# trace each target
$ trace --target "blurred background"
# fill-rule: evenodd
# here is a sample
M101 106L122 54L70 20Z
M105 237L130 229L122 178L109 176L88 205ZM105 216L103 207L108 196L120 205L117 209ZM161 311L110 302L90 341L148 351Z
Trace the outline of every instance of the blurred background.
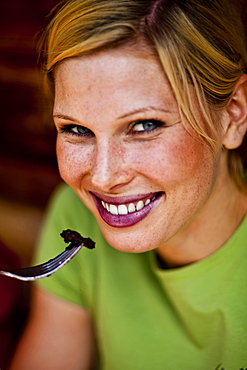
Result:
M51 105L44 92L43 79L38 67L37 58L37 44L41 32L47 21L47 16L50 11L58 2L54 0L0 0L0 238L5 244L16 252L20 259L23 266L28 265L30 261L46 203L53 189L60 181L58 173L55 152L55 132L51 117Z
M44 91L43 77L39 69L37 61L37 45L42 30L47 22L47 16L50 11L58 2L54 0L0 0L0 268L9 269L30 266L46 205L53 190L60 182L55 153L55 145L56 135L52 120L52 108L51 103ZM0 276L0 370L7 370L16 344L29 312L31 284Z
M22 265L28 265L30 260L40 226L43 213L50 194L60 180L58 174L55 153L55 132L51 117L51 105L44 93L43 86L43 77L38 68L36 47L42 30L46 24L46 17L58 0L0 0L0 152L0 239L18 254ZM240 8L247 29L247 0L233 0Z

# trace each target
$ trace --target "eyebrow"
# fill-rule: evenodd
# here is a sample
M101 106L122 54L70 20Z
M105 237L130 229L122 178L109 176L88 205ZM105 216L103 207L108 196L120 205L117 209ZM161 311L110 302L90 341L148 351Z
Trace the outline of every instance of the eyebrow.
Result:
M69 120L74 122L78 122L77 120L70 116L65 115L60 113L57 113L53 115L53 118L58 118L66 120Z
M125 118L132 115L136 114L150 111L154 110L155 111L159 111L165 113L171 113L172 111L168 109L158 108L157 108L153 106L148 106L148 107L137 109L129 112L119 117L120 119Z
M150 106L148 107L142 108L131 111L125 114L118 117L118 119L122 119L135 114L151 111L153 110L158 111L165 113L171 113L172 111L168 109L157 108L152 106ZM77 122L79 121L70 116L59 113L57 113L53 115L53 118L58 118L66 120L69 120L73 122Z

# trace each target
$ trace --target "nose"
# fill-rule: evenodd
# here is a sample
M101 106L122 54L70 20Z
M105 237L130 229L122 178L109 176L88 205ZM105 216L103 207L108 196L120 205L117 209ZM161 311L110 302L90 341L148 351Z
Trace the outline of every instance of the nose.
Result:
M96 190L104 192L110 192L115 191L132 181L133 176L133 172L131 168L131 163L129 163L127 150L117 141L112 140L108 140L97 144L95 148L94 155L92 163L91 172L91 183Z

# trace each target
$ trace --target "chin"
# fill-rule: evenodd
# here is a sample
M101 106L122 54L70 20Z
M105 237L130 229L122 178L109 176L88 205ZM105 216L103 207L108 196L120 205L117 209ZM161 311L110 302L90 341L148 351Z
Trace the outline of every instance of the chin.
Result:
M100 224L101 231L109 245L115 249L122 252L131 253L141 253L149 251L157 248L156 242L149 234L149 237L144 236L142 231L138 225L133 226L128 228L113 228L108 226L104 227ZM133 230L138 228L140 230Z

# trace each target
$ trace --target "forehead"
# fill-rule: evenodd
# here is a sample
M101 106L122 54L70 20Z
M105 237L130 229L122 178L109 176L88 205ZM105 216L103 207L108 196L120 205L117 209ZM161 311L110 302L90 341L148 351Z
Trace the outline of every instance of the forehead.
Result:
M148 68L150 71L154 70L164 73L160 62L157 56L152 51L152 49L142 43L125 45L119 47L107 49L90 54L68 59L62 62L55 72L55 82L61 68L66 73L70 72L72 68L76 74L79 71L81 73L85 72L85 77L90 77L94 75L100 76L114 75L117 71L120 79L124 72L127 76L130 71L134 69L135 72L142 71Z
M105 104L109 105L109 98L115 104L121 102L121 104L130 104L134 105L135 101L140 103L143 98L143 104L147 104L149 99L151 105L153 100L160 104L164 103L169 105L168 95L172 95L170 86L164 72L160 62L151 50L142 47L128 46L105 50L90 55L73 58L66 60L57 68L55 76L55 105L73 104L75 106L80 99L80 104L84 103L88 106L97 100L99 105Z

